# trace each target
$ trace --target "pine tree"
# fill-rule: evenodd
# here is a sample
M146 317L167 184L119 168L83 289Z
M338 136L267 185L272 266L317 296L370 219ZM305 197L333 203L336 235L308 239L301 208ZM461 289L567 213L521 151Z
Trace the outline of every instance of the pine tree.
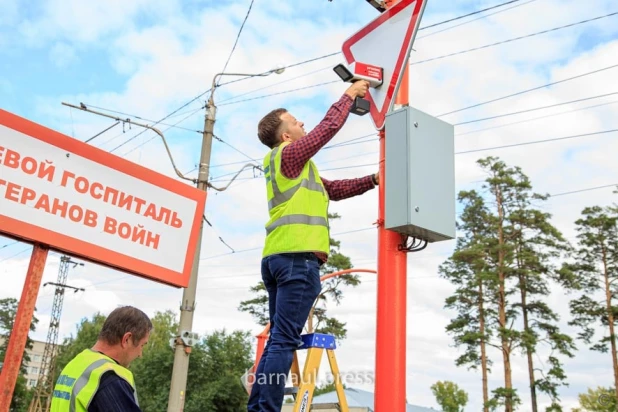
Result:
M560 332L557 323L560 317L543 301L550 293L550 280L560 280L559 271L552 262L569 251L569 245L560 232L550 222L550 215L532 207L532 202L545 201L547 196L533 194L530 180L516 167L515 172L517 187L514 205L508 216L515 246L515 278L521 301L514 306L520 308L523 324L523 332L521 336L521 345L527 359L532 408L533 412L538 412L537 389L549 395L552 401L552 410L561 410L557 390L558 386L566 384L566 376L560 361L553 353L557 352L563 356L573 357L574 346L572 338ZM551 366L542 379L536 379L533 356L537 351L537 346L542 342L548 342L552 351L548 361Z
M347 335L346 323L341 321L335 317L328 315L327 308L329 301L339 305L343 297L342 286L356 286L361 283L358 275L348 274L328 279L322 283L322 289L313 306L307 322L306 332L314 332L334 335L337 340L345 339ZM251 314L257 323L263 326L267 325L269 321L268 304L268 296L263 282L261 281L249 289L257 296L241 302L238 309L243 312ZM327 262L320 268L321 276L343 270L353 268L350 258L340 253L340 242L330 238L330 244L331 248ZM336 214L329 214L329 220L341 218Z
M504 387L498 388L493 391L494 397L491 402L493 408L503 404L506 412L513 412L515 406L521 402L512 383L512 372L511 355L521 340L521 333L513 327L517 316L517 309L508 300L516 291L511 282L514 276L514 270L513 263L515 255L515 249L513 241L516 235L513 231L508 220L509 213L516 201L520 183L518 179L519 170L507 167L503 162L493 156L478 160L478 164L489 174L483 187L489 191L496 213L491 215L489 228L495 233L489 249L489 253L493 262L493 276L489 283L494 285L496 292L492 297L492 304L496 307L497 317L497 325L495 325L499 342L499 349L502 354L504 370Z
M615 330L615 324L618 313L618 307L615 301L618 291L618 229L617 225L618 219L615 208L602 208L598 206L584 208L582 212L583 217L575 222L578 233L578 247L575 254L577 262L564 265L564 272L573 282L576 288L583 291L583 295L570 302L570 308L573 318L569 325L578 326L581 330L578 337L587 344L592 344L590 349L604 353L611 351L611 355L614 375L614 390L618 399L618 363ZM594 342L592 340L595 334L594 327L600 325L608 330L610 336L604 336ZM600 294L600 299L594 296Z
M440 274L447 279L457 287L455 294L447 298L445 307L456 310L458 315L446 328L446 332L454 336L456 346L465 346L465 352L456 361L457 366L468 365L471 370L481 368L484 411L488 412L489 408L488 374L492 362L487 358L487 349L491 336L491 331L487 327L487 319L495 316L495 312L487 306L487 300L488 292L486 267L488 263L487 248L487 243L490 236L488 232L488 223L489 213L481 196L475 191L467 192L463 191L459 193L458 200L464 204L464 210L457 225L458 231L462 232L462 236L458 238L455 252L440 268Z
M447 299L447 307L457 310L458 316L446 328L454 336L457 346L466 345L466 351L456 362L458 366L466 364L474 368L480 366L483 374L483 397L486 411L503 405L506 412L512 412L521 401L512 383L512 366L513 356L519 348L527 357L532 406L532 411L537 412L538 391L545 393L552 398L551 410L561 410L558 400L557 388L566 382L566 376L558 355L573 356L574 344L570 337L560 332L557 323L559 316L543 301L550 292L550 281L561 281L564 286L569 286L554 262L569 250L569 245L558 230L550 223L551 216L534 206L548 198L534 193L530 181L519 167L509 167L495 156L478 160L479 165L488 174L482 189L487 193L484 197L475 191L461 191L457 200L465 206L457 226L462 235L458 238L455 252L441 268L441 273L457 287L455 294ZM492 399L488 399L486 377L490 363L486 351L486 347L494 347L501 353L504 371L504 386L494 389ZM548 361L550 368L541 372L542 378L537 378L534 356L540 343L547 343L551 351Z

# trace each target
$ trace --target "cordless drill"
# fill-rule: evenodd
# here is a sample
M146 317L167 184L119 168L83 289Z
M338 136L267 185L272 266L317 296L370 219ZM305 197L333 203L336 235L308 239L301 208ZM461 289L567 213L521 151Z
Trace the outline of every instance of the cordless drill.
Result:
M364 80L369 82L369 86L373 88L381 86L383 82L383 68L368 64L357 62L355 62L348 66L344 64L339 64L333 68L335 72L343 81L352 83L359 80ZM352 107L351 112L357 115L362 116L370 111L370 102L364 98L356 97Z

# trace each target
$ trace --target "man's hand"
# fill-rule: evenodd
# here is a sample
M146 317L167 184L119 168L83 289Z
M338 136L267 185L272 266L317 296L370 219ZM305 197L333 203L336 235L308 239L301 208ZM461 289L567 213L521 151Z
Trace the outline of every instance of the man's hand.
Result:
M346 91L345 93L353 99L357 97L364 97L368 90L369 86L369 82L368 82L364 80L358 80L352 84Z
M379 172L373 175L373 181L376 186L379 185Z

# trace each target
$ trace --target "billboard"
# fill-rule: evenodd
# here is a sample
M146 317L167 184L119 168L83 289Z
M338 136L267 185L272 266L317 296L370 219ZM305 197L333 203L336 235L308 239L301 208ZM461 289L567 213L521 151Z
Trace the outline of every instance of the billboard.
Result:
M62 252L173 286L187 287L207 193L194 187L161 174L0 109L0 232L29 242L42 243Z

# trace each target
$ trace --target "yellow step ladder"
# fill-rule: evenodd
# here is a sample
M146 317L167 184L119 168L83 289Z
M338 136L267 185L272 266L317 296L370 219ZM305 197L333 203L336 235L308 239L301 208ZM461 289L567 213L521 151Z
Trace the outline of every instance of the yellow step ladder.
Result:
M286 388L285 394L293 396L295 400L293 410L293 412L307 412L311 410L328 409L335 409L341 412L348 412L349 410L335 355L336 344L334 336L326 334L314 333L302 335L303 344L298 350L308 349L302 376L300 370L297 352L295 352L291 369L291 375L292 387ZM334 380L334 384L338 399L338 403L318 404L312 406L313 395L316 385L316 381L324 350L326 352L330 367Z

